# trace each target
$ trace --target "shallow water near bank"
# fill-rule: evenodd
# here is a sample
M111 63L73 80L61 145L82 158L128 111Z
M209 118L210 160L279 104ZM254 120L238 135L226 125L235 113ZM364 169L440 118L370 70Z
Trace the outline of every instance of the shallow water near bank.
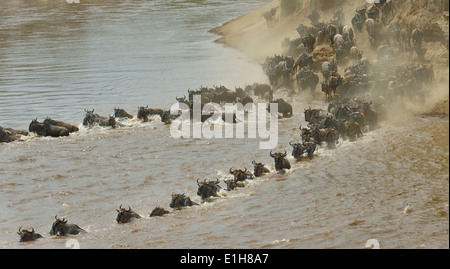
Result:
M215 139L171 138L169 126L161 123L158 117L147 123L142 123L135 118L124 122L126 127L114 129L96 127L88 130L81 125L85 107L101 114L112 114L114 106L123 107L135 115L138 106L145 105L169 108L177 96L202 86L225 85L231 88L266 79L259 65L238 52L213 42L216 37L206 32L211 28L263 5L266 1L138 1L120 1L118 5L105 1L88 6L45 5L10 7L2 10L1 23L10 30L0 36L3 73L0 78L0 121L2 126L26 129L31 119L49 116L80 125L82 131L63 138L40 138L30 135L24 141L0 145L0 248L66 248L67 238L77 239L81 248L363 248L368 239L378 239L382 248L448 248L449 154L449 118L415 116L407 113L395 119L381 122L379 127L355 141L340 141L335 150L320 148L312 160L297 161L288 155L292 170L277 173L268 150L259 150L260 139ZM250 180L245 188L229 192L221 190L218 197L197 206L173 211L169 206L171 193L184 193L199 203L196 179L228 179L230 167L252 169L252 159L267 164L272 173L261 178ZM275 150L291 152L289 140L300 140L299 125L305 126L303 110L309 107L326 108L326 103L302 96L289 100L283 91L278 93L294 104L294 118L279 120L279 145ZM89 233L65 238L49 236L49 232L55 215L77 224ZM122 204L143 216L129 224L116 224L116 210ZM31 243L20 243L16 232L20 226L33 228L45 237ZM158 205L172 212L162 217L149 217L151 210ZM413 210L403 213L408 204Z

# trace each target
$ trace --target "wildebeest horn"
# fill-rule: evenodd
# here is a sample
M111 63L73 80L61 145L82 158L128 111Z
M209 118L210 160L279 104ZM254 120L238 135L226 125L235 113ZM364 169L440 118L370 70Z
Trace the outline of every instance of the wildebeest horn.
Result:
M34 233L34 228L32 226L31 231L31 233Z
M247 172L247 168L245 167L243 168L245 169L244 173Z
M128 211L131 211L131 208L130 205Z
M293 146L292 141L291 139L289 142L289 145Z
M252 164L256 165L255 159L254 161L253 159Z
M200 184L199 183L199 179L196 180L196 181L199 186Z
M20 235L21 234L21 230L22 226L20 226L18 232L16 232Z
M122 203L119 207L119 209L122 209L121 205L122 207Z
M272 153L272 151L270 151L270 156L273 157L274 157Z
M284 158L287 154L286 150L284 150L285 154L284 152L283 156Z
M233 170L232 172L232 167L230 167L229 171L232 175L234 172Z

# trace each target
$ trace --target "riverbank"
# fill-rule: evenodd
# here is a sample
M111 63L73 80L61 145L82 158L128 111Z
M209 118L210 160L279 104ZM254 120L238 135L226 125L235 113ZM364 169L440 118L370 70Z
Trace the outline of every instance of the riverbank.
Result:
M288 16L281 16L280 0L274 0L267 5L248 14L234 19L209 31L220 36L216 41L244 52L262 64L266 58L283 54L281 42L286 37L293 39L300 37L296 30L299 24L310 25L310 21L306 17L312 8L320 13L320 21L327 21L339 7L343 9L345 23L351 25L351 19L356 9L370 5L363 1L302 1L297 10ZM403 8L397 10L394 21L401 25L407 24L411 27L424 29L424 47L427 51L423 61L419 61L414 53L402 53L401 57L410 64L418 64L422 62L426 64L433 64L436 81L436 85L430 94L427 104L414 109L413 113L439 115L449 115L449 92L448 83L449 79L448 20L448 2L436 1L426 1L422 0L408 1L399 0L397 3ZM377 54L367 42L357 39L358 47L364 51L364 56L371 61L376 59ZM276 8L275 23L269 27L264 17L265 13Z

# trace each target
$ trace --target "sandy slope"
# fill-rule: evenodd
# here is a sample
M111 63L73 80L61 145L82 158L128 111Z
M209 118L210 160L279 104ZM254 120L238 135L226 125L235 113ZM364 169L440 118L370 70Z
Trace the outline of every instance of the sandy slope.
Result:
M286 37L293 39L300 37L295 29L301 24L310 25L310 21L305 17L311 9L317 10L321 16L320 20L329 21L333 13L338 7L343 8L346 23L351 25L351 21L356 9L369 5L367 1L361 0L356 1L352 0L304 0L300 8L292 15L285 17L280 17L280 0L274 0L266 6L253 12L230 21L210 31L221 36L217 41L245 52L262 63L266 57L284 53L281 46L281 40ZM424 46L427 50L425 57L425 63L433 62L438 84L432 96L435 107L431 106L428 113L448 114L448 79L449 75L448 24L448 0L392 0L397 2L398 9L394 20L401 25L408 25L422 29L426 33ZM273 27L268 27L263 15L272 8L277 8L278 21ZM375 52L365 40L359 39L357 45L365 52L364 56L371 60L376 57ZM420 63L414 54L402 53L403 58L410 63Z

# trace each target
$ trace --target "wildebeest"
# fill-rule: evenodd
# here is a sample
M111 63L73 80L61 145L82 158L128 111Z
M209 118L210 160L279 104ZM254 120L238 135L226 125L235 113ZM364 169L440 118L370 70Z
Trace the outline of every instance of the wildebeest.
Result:
M60 236L71 235L76 235L81 233L85 233L87 232L78 226L79 225L73 224L67 224L67 220L63 219L60 219L55 216L56 221L54 222L50 231L50 235L56 235Z
M186 194L182 193L184 194L176 194L172 193L172 197L170 205L170 207L178 210L182 208L182 207L189 206L199 205L198 203L191 201L190 197L184 195Z
M352 60L353 64L356 64L361 60L363 52L359 50L357 46L352 46L349 51L350 59Z
M375 46L378 41L377 35L377 30L375 21L372 19L370 18L365 21L365 23L366 29L368 33L369 37L370 44L373 46Z
M129 207L128 209L122 208L122 205L120 205L118 210L117 208L116 210L118 213L116 220L119 223L126 223L130 222L133 218L141 218L141 216L132 210L130 206Z
M133 117L132 115L127 112L123 109L119 108L114 108L114 117L117 118L127 118L132 119Z
M419 29L415 28L412 32L411 34L411 38L413 46L415 50L419 57L421 57L425 54L423 49L422 48L423 32Z
M23 227L20 227L17 233L20 237L20 242L24 242L33 241L39 238L42 238L41 234L35 233L34 228L31 228L31 231L20 229Z
M69 130L63 127L52 125L51 124L47 122L43 123L39 123L36 118L34 121L33 119L29 126L29 131L35 133L40 136L47 136L56 137L65 136L69 136Z
M300 69L301 69L304 67L314 68L313 67L313 57L309 55L305 52L303 52L297 59L294 64L293 66L293 70Z
M318 76L312 69L304 68L303 69L296 73L297 84L298 88L302 90L307 90L305 89L310 88L311 93L315 93L314 92L319 81L319 77Z
M312 141L307 141L309 142L304 142L304 145L306 149L305 152L306 150L307 155L310 159L313 158L314 153L316 149L316 143Z
M163 208L159 206L156 206L152 211L150 214L150 217L158 216L162 216L166 214L171 213L167 210L166 210Z
M286 150L284 153L276 152L278 153L272 153L272 151L270 151L270 157L274 158L275 163L275 167L276 171L279 171L283 169L290 169L291 167L291 166L288 160L286 159L285 158L287 154Z
M245 170L238 169L234 170L233 171L231 166L228 172L233 175L235 180L239 181L243 181L247 179L252 179L253 177L251 173L251 172L248 171L247 168L244 168Z
M254 166L254 176L256 177L260 177L265 174L268 173L270 173L270 171L269 169L265 167L265 165L261 163L256 163L253 159L252 163Z
M48 123L55 126L58 126L66 128L69 132L70 133L79 131L79 129L76 125L68 123L61 121L54 120L48 117L42 122L44 123Z
M138 107L138 111L137 118L144 121L145 122L147 122L149 116L157 115L161 116L164 112L162 109L158 109L148 108L148 106L144 107Z
M292 155L295 159L300 160L301 160L306 149L306 147L301 143L292 143L292 141L290 141L289 144L290 145L293 147Z
M234 179L227 179L229 180L224 180L224 184L225 183L227 187L227 191L230 191L235 189L236 188L241 188L245 187L245 183L241 181L238 181Z
M83 124L84 126L91 127L96 125L104 127L110 127L115 128L118 126L122 126L124 125L118 123L113 116L108 117L102 116L96 113L94 113L94 108L90 111L86 109L84 110L86 113L84 120L83 119Z
M291 105L285 101L281 98L278 99L273 101L270 103L275 103L278 104L278 113L279 113L283 114L283 118L292 117L293 115L292 109L292 105ZM268 106L268 110L270 113L270 104Z
M408 27L401 29L400 33L401 41L402 44L404 49L410 49L411 47L411 42L410 44L411 38L411 33Z
M221 188L218 184L220 182L218 178L216 181L206 181L206 178L203 182L199 182L199 179L197 179L197 183L198 187L197 194L201 197L202 201L207 199L210 197L218 197L218 192L219 192Z

